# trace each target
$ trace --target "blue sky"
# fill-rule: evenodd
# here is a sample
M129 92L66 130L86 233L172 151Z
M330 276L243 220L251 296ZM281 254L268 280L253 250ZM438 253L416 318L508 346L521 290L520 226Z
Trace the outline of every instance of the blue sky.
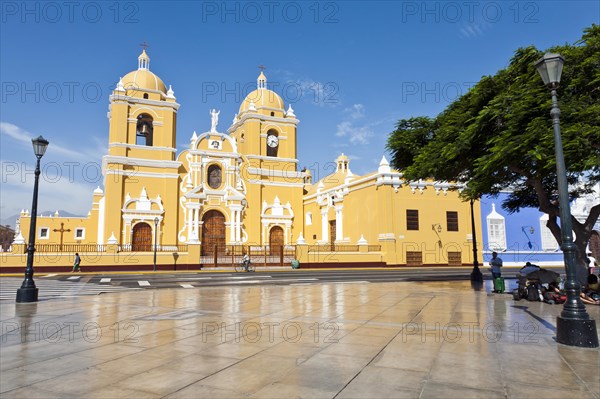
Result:
M398 119L421 115L434 116L481 78L505 67L517 48L530 45L543 49L559 44L572 43L580 38L584 28L600 21L600 3L596 1L503 1L305 2L267 1L245 2L164 2L160 1L86 2L2 2L0 41L1 122L0 157L2 164L2 187L0 191L0 219L31 207L34 159L29 138L41 134L51 142L43 161L39 210L64 209L83 216L90 209L92 190L103 182L100 174L101 156L106 152L108 132L107 100L119 77L136 68L142 41L149 43L150 69L172 87L181 106L178 116L178 150L184 150L194 130L199 133L210 128L209 108L221 109L219 130L226 131L243 98L255 85L259 65L265 65L269 85L292 105L298 118L298 167L308 166L319 179L332 171L332 162L342 151L350 156L353 173L362 174L375 170L385 150L386 139Z

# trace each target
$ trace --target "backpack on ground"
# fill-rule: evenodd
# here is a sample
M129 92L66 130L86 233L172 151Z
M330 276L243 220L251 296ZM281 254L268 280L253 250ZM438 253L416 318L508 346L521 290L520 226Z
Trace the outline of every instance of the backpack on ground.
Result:
M540 301L540 293L537 284L529 284L526 289L527 291L527 300L530 301Z

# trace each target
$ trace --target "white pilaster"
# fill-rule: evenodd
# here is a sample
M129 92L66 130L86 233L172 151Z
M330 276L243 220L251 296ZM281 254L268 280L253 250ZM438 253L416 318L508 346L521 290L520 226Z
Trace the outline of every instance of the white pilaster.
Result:
M336 241L342 241L344 236L343 235L343 214L342 212L343 206L337 206L335 207L336 215Z
M193 216L194 214L194 224L193 226L194 238L197 240L199 236L199 232L198 228L199 224L199 217L200 209L198 208L196 208L192 211L194 211Z
M328 224L327 213L327 209L323 210L321 210L322 220L322 241L325 242L329 241L328 238Z
M241 242L241 210L237 210L236 214L235 227L236 225L235 232L235 241L239 243Z

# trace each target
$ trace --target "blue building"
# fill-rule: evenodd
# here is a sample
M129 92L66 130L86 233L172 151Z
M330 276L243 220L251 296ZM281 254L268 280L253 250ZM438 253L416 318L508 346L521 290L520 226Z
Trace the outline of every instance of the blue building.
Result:
M556 240L546 225L549 216L534 208L523 208L519 213L510 214L502 208L502 204L507 197L509 193L501 193L497 198L485 197L481 198L481 212L483 231L483 250L484 264L487 265L493 251L498 252L505 265L523 265L528 261L539 266L564 265L563 254ZM571 213L580 221L584 221L589 214L591 207L600 203L600 184L596 188L596 192L576 200L571 205ZM595 224L588 251L593 253L596 259L600 259L600 221Z

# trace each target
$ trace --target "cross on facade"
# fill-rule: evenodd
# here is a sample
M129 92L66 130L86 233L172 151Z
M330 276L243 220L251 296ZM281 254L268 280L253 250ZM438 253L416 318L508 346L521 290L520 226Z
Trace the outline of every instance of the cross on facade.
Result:
M147 49L149 46L146 42L145 40L142 44L139 45L145 50L147 50Z
M259 65L258 67L261 71L262 72L267 68L263 65Z
M72 230L68 229L64 229L64 223L61 222L61 228L59 229L53 229L54 232L59 232L61 233L60 238L60 251L62 251L63 243L63 236L64 232L69 232Z

